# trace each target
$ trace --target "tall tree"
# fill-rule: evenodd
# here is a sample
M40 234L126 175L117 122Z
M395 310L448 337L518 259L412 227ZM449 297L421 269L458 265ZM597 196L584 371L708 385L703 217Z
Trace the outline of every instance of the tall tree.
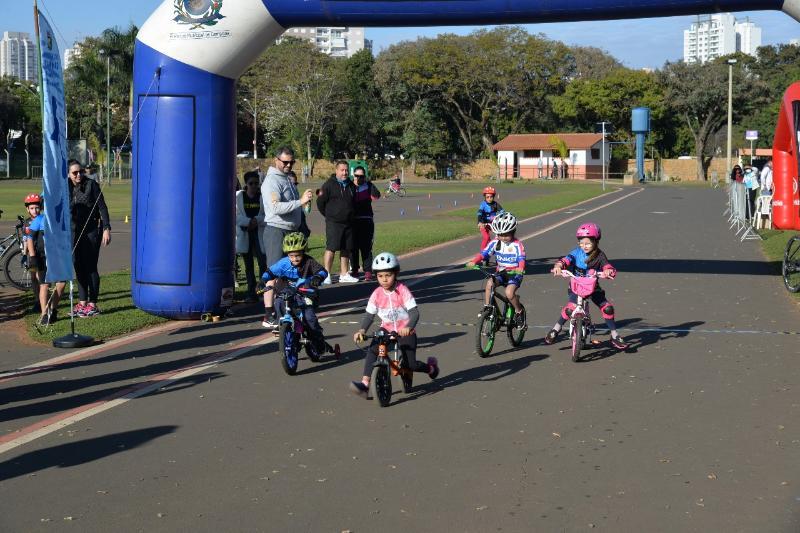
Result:
M686 125L693 136L697 163L697 178L705 180L712 155L709 149L709 141L725 124L727 117L728 85L728 66L725 62L727 58L721 58L716 61L703 64L668 63L659 74L660 79L664 86L670 109L679 116ZM733 68L733 81L735 88L732 99L735 119L748 113L752 106L763 105L767 93L764 84L753 75L752 71L741 68Z

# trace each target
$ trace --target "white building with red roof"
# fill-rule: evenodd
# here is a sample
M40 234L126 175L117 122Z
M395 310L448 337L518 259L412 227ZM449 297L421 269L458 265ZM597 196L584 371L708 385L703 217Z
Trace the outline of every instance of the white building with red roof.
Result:
M603 137L600 133L542 133L540 134L511 134L494 145L492 149L496 150L500 177L510 179L516 178L525 179L547 178L553 176L555 162L556 176L563 177L563 164L567 165L567 177L575 179L598 179L602 178ZM608 140L605 140L605 154L606 162L610 161L610 146ZM562 140L567 152L563 158L559 153L558 146Z

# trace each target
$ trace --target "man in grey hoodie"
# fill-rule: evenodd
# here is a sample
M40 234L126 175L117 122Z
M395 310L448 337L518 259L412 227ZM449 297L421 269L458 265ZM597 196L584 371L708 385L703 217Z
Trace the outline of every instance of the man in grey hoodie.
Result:
M261 197L264 205L265 223L262 236L267 267L272 266L283 257L282 243L284 236L289 233L299 230L301 223L301 209L312 201L312 192L309 188L301 196L288 174L295 162L293 149L287 147L282 147L277 150L273 165L269 167L265 178L261 186Z

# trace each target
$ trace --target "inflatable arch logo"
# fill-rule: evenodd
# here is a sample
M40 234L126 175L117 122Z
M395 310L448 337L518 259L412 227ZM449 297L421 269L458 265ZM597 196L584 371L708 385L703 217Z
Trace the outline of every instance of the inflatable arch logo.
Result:
M781 10L800 21L800 0L340 0L165 0L143 25L136 39L134 70L133 184L132 289L134 303L144 311L171 318L194 318L205 312L219 309L233 286L234 242L234 191L236 134L235 81L259 54L288 28L295 26L416 26L506 24L671 16L725 11Z

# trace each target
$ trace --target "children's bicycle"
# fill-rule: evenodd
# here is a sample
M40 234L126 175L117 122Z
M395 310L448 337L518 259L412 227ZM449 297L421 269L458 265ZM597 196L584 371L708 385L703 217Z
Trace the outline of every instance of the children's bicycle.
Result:
M406 191L405 187L399 184L390 182L387 186L385 193L386 198L390 197L391 195L395 195L399 197L403 197L406 195Z
M478 317L478 321L476 329L476 347L478 354L482 357L488 357L493 349L496 333L505 326L508 339L513 347L521 346L527 327L524 307L522 312L523 316L522 325L517 324L515 309L503 292L497 289L502 287L498 281L495 270L477 266L467 268L480 271L487 280L492 279L496 281L489 307L484 307ZM504 303L502 313L497 300Z
M380 329L374 332L372 336L378 346L377 358L373 367L370 384L374 391L373 397L377 397L380 406L385 407L390 404L392 393L392 376L399 377L404 393L409 393L413 387L413 371L410 366L407 356L399 346L399 334L395 331L390 332ZM370 348L371 344L366 347L358 346L366 353Z
M0 261L2 261L5 278L11 285L20 290L25 291L32 287L32 275L28 269L28 259L24 249L22 237L22 233L25 222L21 216L17 216L18 221L14 228L14 232L5 237L0 240Z
M572 311L569 322L569 335L571 340L572 354L572 362L579 362L582 348L587 348L593 345L592 337L594 333L594 329L589 310L588 299L595 290L597 285L598 277L597 273L586 277L579 277L567 270L561 270L561 276L569 279L571 291L576 294L577 298L576 306Z
M274 333L278 338L278 343L282 366L287 375L295 375L298 368L300 348L304 346L307 357L313 362L319 362L325 353L332 353L337 360L341 355L339 344L332 346L323 339L312 339L310 327L304 317L304 310L314 303L306 296L314 293L316 289L301 287L305 280L301 279L294 283L284 280L287 284L282 288L276 297L282 299L284 307L284 314L279 320L279 326Z

